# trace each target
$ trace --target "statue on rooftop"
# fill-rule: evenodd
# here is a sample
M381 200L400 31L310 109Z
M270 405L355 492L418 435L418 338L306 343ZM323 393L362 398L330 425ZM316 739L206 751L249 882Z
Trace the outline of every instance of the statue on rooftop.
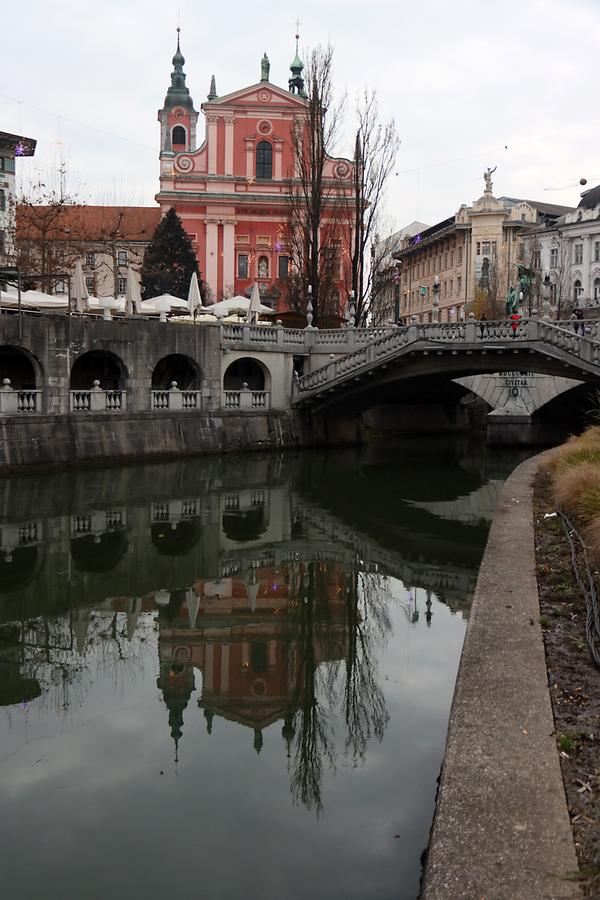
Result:
M492 169L489 166L486 170L483 175L485 183L485 191L491 193L493 187L491 178L492 174L497 170L497 166Z
M261 82L269 82L270 63L268 58L266 52L265 52L261 60Z

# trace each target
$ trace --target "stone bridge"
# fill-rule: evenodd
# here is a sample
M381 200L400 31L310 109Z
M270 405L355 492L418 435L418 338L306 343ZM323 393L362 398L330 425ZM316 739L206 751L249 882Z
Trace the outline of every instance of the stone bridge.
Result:
M301 377L294 386L293 402L294 406L318 409L338 404L363 409L381 399L383 388L413 379L436 378L456 379L469 375L507 371L528 371L595 383L600 382L600 343L593 334L580 334L566 328L566 324L529 319L520 321L514 332L510 323L501 322L413 325L387 333L368 344Z

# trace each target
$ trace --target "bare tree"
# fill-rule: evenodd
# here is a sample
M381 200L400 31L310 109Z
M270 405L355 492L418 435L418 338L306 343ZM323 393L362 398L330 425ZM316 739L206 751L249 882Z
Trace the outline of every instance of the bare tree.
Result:
M357 324L365 324L374 312L382 290L389 288L381 278L376 278L377 269L374 252L377 232L381 230L386 187L393 168L400 144L394 120L381 122L375 92L365 89L357 101L356 110L358 125L355 144L354 177L352 204L352 230L350 246L352 276L351 287L354 293Z
M292 132L292 170L288 175L288 189L290 201L290 213L287 232L287 240L291 257L291 273L288 286L288 303L297 312L305 312L309 285L311 289L315 325L322 316L336 310L338 297L335 285L340 259L338 242L339 236L339 215L345 205L340 202L340 184L326 174L326 164L333 153L341 122L344 101L334 102L332 82L333 47L315 48L310 54L306 72L308 99L305 117L297 119Z
M21 190L17 200L16 234L14 241L17 263L25 274L33 271L45 291L52 293L54 289L53 276L70 270L75 260L81 253L81 230L75 212L81 201L75 192L67 187L67 172L65 164L61 163L56 172L46 175L38 171L30 184Z

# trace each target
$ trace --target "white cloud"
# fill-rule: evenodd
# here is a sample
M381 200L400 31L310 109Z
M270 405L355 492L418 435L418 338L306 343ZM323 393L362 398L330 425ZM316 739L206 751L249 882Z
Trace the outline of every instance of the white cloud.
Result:
M302 9L301 47L331 40L336 48L336 84L352 97L364 84L377 89L383 115L395 116L403 144L390 193L389 211L399 225L415 219L434 223L481 194L483 167L499 164L494 180L496 192L566 203L577 202L579 177L600 181L598 146L600 126L596 116L600 27L598 0L510 0L483 5L477 0L414 2L331 0L325 4L307 0ZM4 45L1 95L18 98L22 105L0 96L0 129L24 132L38 139L37 162L51 167L62 152L92 199L152 204L158 185L158 125L155 118L169 82L178 10L189 86L197 106L204 100L213 71L221 94L257 80L262 52L270 55L272 80L285 86L294 49L292 13L272 3L255 16L236 0L209 17L194 0L128 0L126 5L110 0L98 7L67 0L51 3L34 0L28 4L13 4L4 12ZM564 191L544 190L555 183L568 184ZM68 118L96 127L97 131L71 123ZM349 123L345 151L352 147Z

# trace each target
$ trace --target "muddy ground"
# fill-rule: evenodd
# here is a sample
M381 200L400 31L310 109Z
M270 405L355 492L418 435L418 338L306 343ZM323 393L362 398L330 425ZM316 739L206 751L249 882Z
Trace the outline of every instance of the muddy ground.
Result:
M536 555L541 615L556 735L584 894L585 898L600 898L600 671L592 662L585 639L586 608L572 572L570 550L561 519L557 516L543 517L556 511L547 473L540 472L536 483L534 505Z

